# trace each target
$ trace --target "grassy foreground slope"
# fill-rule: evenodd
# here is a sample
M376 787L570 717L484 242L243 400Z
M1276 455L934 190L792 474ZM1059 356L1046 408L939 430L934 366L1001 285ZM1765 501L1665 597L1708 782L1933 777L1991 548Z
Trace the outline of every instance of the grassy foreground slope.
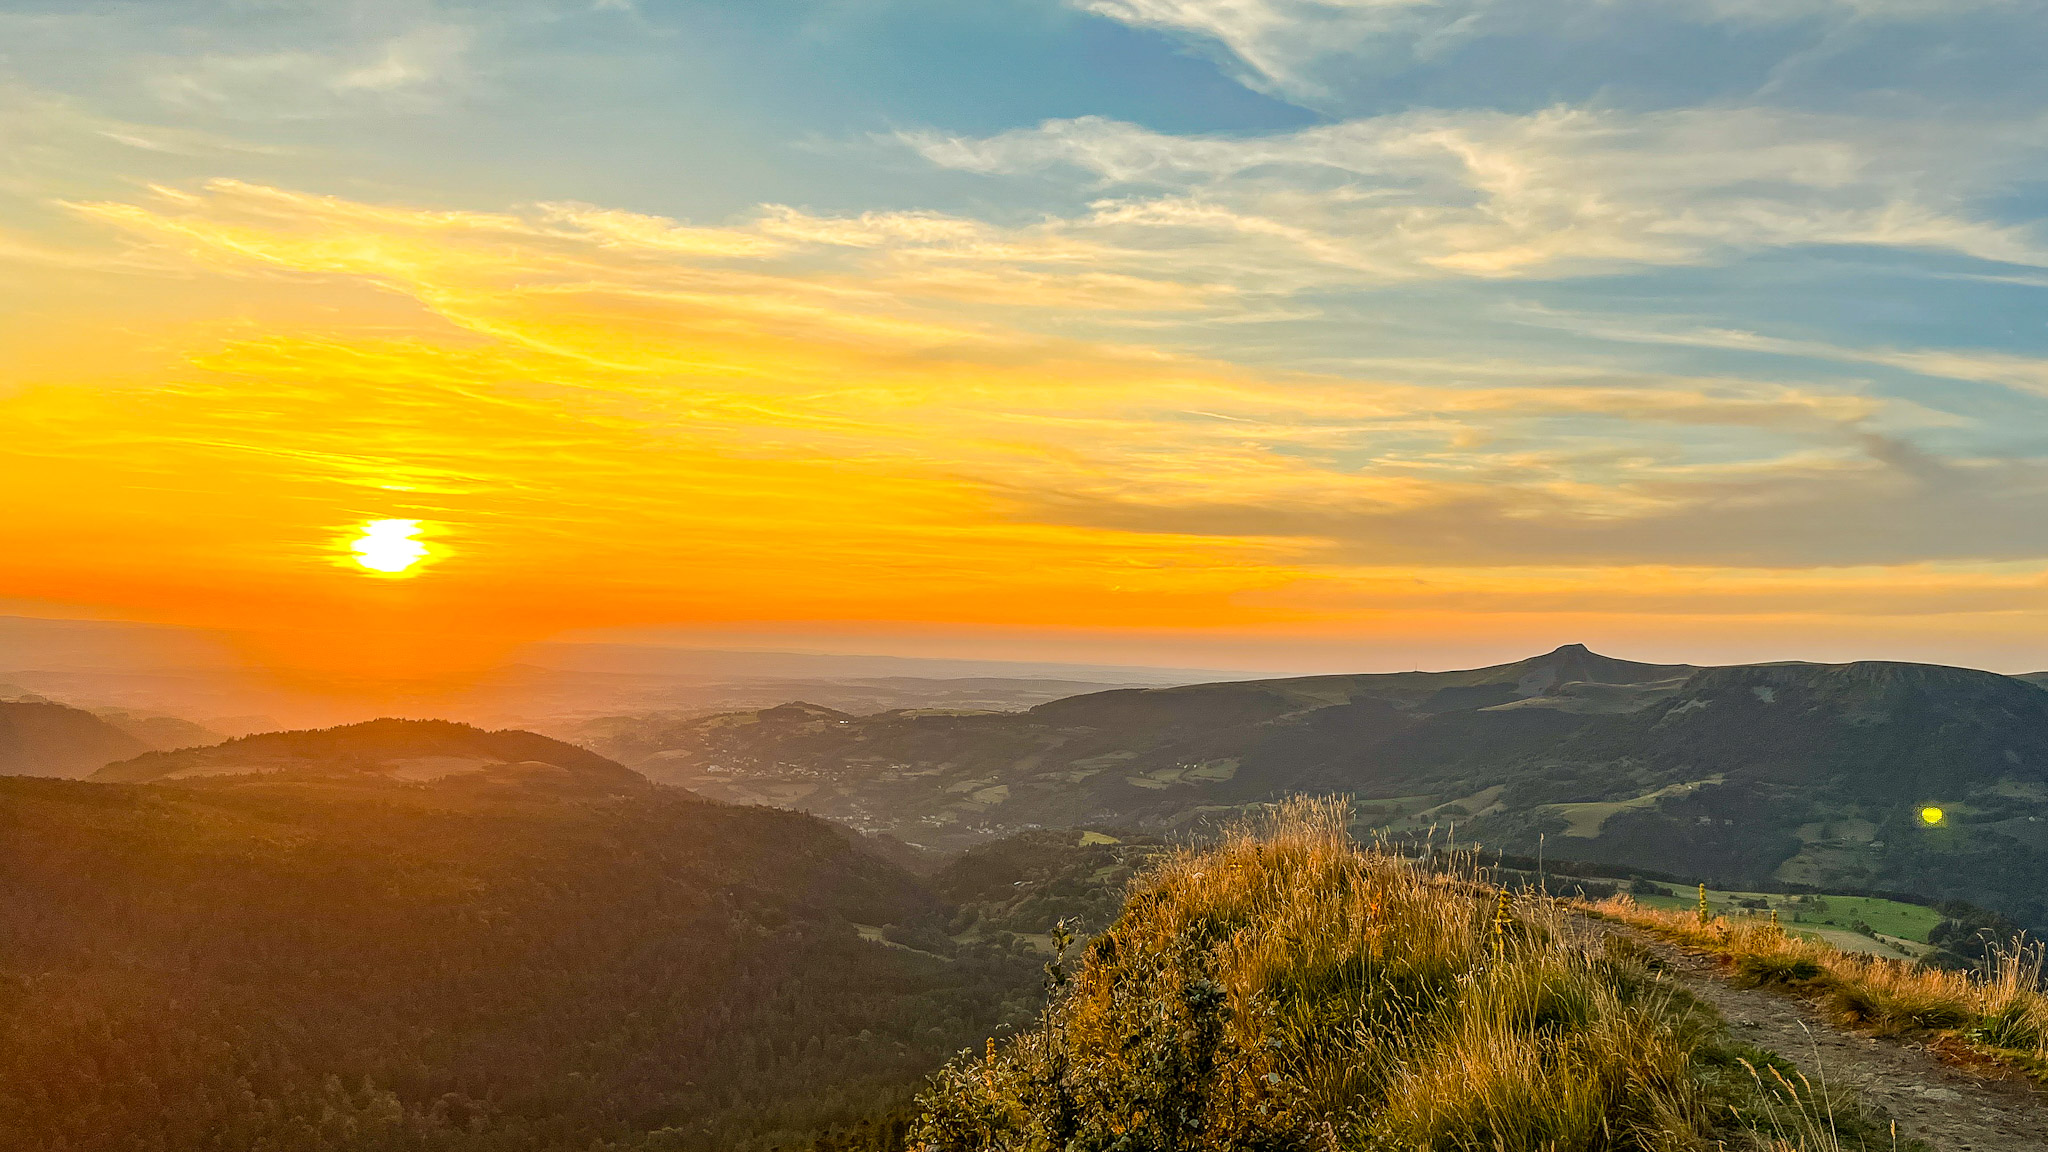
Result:
M1038 1029L981 1058L954 1063L936 1081L913 1137L930 1152L1045 1149L1420 1149L1552 1152L1703 1149L1728 1140L1736 1146L1798 1147L1797 1122L1765 1138L1753 1129L1770 1125L1776 1079L1767 1054L1729 1047L1713 1013L1650 974L1625 942L1603 935L1548 901L1426 871L1401 857L1359 850L1347 839L1340 807L1295 801L1264 829L1235 833L1218 848L1174 854L1136 882L1123 915L1090 945ZM1861 1143L1842 1131L1839 1147Z

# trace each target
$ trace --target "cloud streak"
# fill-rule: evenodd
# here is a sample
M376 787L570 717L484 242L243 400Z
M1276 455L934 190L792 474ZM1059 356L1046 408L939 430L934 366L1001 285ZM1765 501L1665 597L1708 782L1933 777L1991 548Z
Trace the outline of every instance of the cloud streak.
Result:
M1314 105L1331 102L1346 81L1343 74L1364 64L1383 68L1418 63L1487 37L1563 39L1597 34L1612 21L1638 15L1702 27L1717 25L1775 26L1813 24L1829 29L1855 23L1949 20L1972 10L2018 10L2010 0L1606 0L1592 4L1552 0L1202 0L1068 0L1073 7L1134 26L1164 30L1216 45L1236 64L1240 78L1254 88Z
M1066 168L1092 178L1104 194L1088 215L1062 222L1060 232L1156 261L1178 260L1200 274L1278 290L1449 277L1551 278L1649 266L1699 264L1757 250L1814 245L1847 245L1948 252L1983 260L2039 266L2048 253L2032 228L1996 222L1978 206L2003 188L2009 172L2040 164L2038 124L1900 123L1745 107L1640 114L1564 106L1522 116L1487 112L1412 112L1252 138L1172 136L1102 119L1067 120L981 139L906 133L903 140L936 165L966 171L1008 176Z
M391 110L420 112L433 108L467 78L467 58L475 33L460 25L427 23L407 28L361 49L332 51L293 50L210 55L161 64L149 80L150 88L164 105L184 113L219 114L241 119L272 120L324 116L363 103Z

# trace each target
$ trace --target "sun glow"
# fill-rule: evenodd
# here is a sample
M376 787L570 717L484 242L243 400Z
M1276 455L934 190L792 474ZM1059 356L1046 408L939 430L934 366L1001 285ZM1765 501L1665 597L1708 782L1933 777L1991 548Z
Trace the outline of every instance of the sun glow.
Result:
M350 544L357 565L374 572L389 575L404 575L428 555L428 547L417 538L421 528L421 521L409 519L384 519L365 522L360 533Z

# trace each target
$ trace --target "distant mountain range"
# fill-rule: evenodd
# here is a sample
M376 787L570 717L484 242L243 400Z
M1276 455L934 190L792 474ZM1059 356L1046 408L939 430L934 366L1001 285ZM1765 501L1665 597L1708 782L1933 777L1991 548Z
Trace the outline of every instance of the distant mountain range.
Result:
M861 716L805 703L621 730L596 745L652 776L722 798L796 807L931 846L960 846L1019 829L1113 823L1164 831L1209 826L1242 808L1301 791L1360 796L1370 819L1400 833L1436 826L1514 850L1735 881L1895 890L1983 903L2033 925L2048 920L2048 680L1937 666L1881 662L1702 667L1626 662L1570 645L1525 661L1468 671L1310 677L1092 693L1009 713L908 711Z

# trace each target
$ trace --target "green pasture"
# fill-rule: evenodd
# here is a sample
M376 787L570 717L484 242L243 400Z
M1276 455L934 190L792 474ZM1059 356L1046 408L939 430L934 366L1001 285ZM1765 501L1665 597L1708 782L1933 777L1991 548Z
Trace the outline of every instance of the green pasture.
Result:
M1727 891L1708 888L1710 912L1735 917L1769 915L1764 909L1746 909L1736 904L1737 899L1763 900L1778 911L1781 923L1788 927L1824 927L1851 930L1860 921L1882 934L1925 944L1931 930L1943 917L1930 907L1877 898L1827 894L1799 897L1773 893ZM1682 895L1636 897L1639 903L1649 907L1686 910L1696 907L1697 892L1674 885L1665 886Z

